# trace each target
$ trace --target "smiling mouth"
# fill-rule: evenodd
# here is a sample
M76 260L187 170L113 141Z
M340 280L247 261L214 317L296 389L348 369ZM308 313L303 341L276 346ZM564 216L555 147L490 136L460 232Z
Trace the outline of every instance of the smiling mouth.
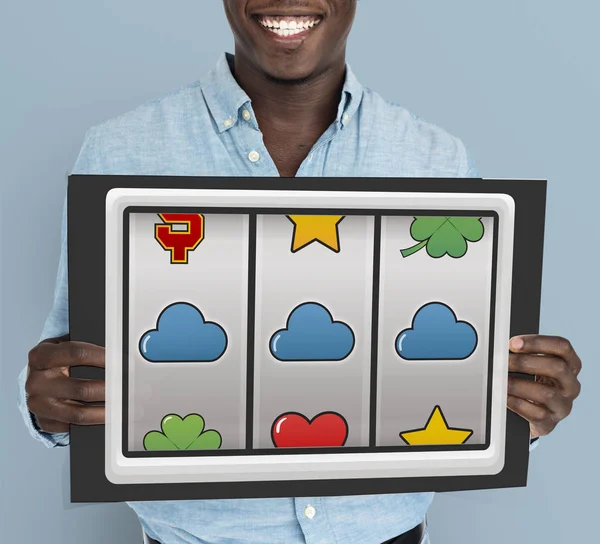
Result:
M253 17L259 25L267 31L281 38L295 38L302 37L315 29L322 22L323 17L318 15L302 16L275 16L257 15Z

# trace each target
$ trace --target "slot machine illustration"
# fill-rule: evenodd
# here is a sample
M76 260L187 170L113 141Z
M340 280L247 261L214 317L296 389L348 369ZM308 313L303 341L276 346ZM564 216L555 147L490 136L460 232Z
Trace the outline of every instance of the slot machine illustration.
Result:
M263 481L494 474L503 468L506 424L506 387L514 229L514 201L503 194L302 192L154 189L112 189L107 195L106 313L108 410L106 476L113 484L144 483Z

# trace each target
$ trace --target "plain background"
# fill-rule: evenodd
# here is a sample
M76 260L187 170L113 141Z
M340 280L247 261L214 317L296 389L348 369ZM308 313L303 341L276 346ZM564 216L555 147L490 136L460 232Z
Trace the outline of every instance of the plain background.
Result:
M429 516L434 544L575 543L597 541L598 433L600 371L598 365L598 277L600 230L596 207L600 194L598 178L600 73L598 65L600 4L594 0L505 0L501 2L426 0L414 2L391 0L362 0L349 48L349 61L361 81L386 97L464 139L484 177L549 178L549 193L541 332L569 337L584 362L583 391L572 414L532 455L528 488L438 495ZM212 68L222 50L232 50L232 40L219 0L104 0L100 2L23 0L3 4L0 19L0 163L2 198L2 315L1 408L3 415L0 461L0 541L8 543L140 543L140 530L133 513L124 505L70 505L68 495L68 450L49 451L29 437L16 407L16 380L30 349L37 341L51 304L59 249L60 215L68 172L72 167L87 128L195 80Z

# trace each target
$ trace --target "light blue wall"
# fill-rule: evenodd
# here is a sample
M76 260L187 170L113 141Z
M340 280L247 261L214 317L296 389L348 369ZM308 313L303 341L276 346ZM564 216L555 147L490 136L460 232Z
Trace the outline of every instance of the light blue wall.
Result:
M600 487L597 459L600 380L598 352L598 276L600 232L598 213L600 137L599 3L594 0L505 0L501 2L431 0L427 1L362 0L349 52L350 61L362 82L464 139L485 177L548 177L549 203L543 293L542 332L570 337L584 361L583 392L570 419L542 443L532 458L530 485L525 489L439 495L430 514L431 531L435 544L580 543L597 540L597 491ZM135 517L123 505L70 505L68 501L68 451L46 451L28 437L15 406L15 382L29 348L35 344L50 306L58 255L60 211L69 172L87 127L124 112L141 103L197 79L213 66L222 49L231 50L232 42L219 1L107 0L100 2L30 0L3 4L0 20L0 184L2 192L2 317L1 408L4 415L0 444L1 476L0 541L8 543L128 544L140 541Z

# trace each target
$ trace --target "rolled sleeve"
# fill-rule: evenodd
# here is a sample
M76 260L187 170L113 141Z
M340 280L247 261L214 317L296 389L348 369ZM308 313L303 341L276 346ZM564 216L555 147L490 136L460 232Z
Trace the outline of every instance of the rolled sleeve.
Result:
M25 367L21 372L18 379L18 406L25 422L27 428L31 436L44 444L47 448L63 447L69 445L69 433L48 433L41 431L38 425L34 414L30 412L27 406L27 395L25 389L25 384L28 372L28 367Z

